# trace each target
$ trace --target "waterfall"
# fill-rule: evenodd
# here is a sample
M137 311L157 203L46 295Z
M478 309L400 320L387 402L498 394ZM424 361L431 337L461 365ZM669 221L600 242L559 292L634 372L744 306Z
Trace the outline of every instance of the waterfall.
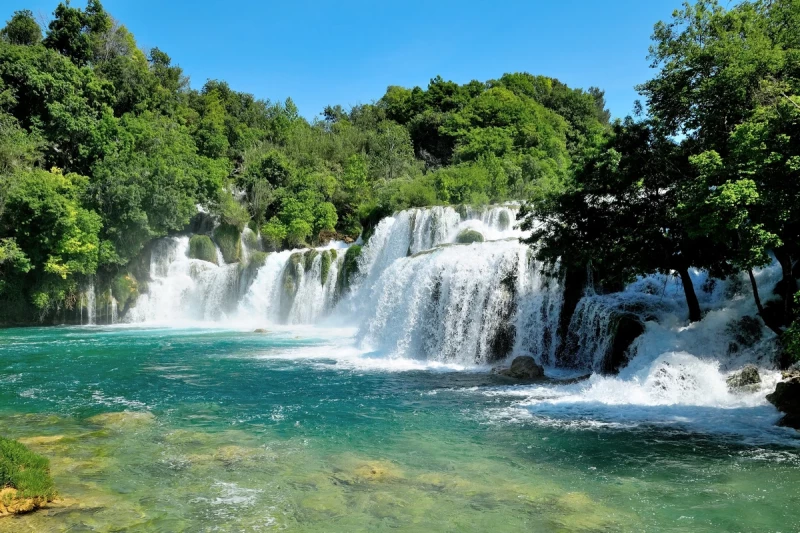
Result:
M223 260L217 264L188 258L189 244L189 237L170 237L156 242L151 250L150 279L147 293L141 296L129 313L129 320L135 322L166 322L192 320L210 321L223 319L236 309L235 295L238 281L239 264L226 265Z
M112 296L110 299L111 312L110 313L110 322L112 325L117 323L119 321L118 312L118 304L116 299Z
M84 325L83 318L84 308L86 312L86 321L85 325L96 325L96 299L94 279L93 276L90 280L88 285L81 295L80 300L80 321L81 325Z
M486 364L514 354L529 354L547 364L554 360L561 293L559 283L541 271L541 267L530 259L527 246L514 241L496 241L478 244L445 246L397 260L379 276L374 285L360 295L366 301L361 313L364 320L358 338L364 347L399 357L416 358L463 364Z
M269 253L260 252L257 234L246 228L242 233L242 263L225 264L217 247L217 263L188 258L189 237L162 238L152 246L148 287L124 318L130 322L216 321L232 324L315 324L329 317L341 322L359 325L358 341L363 348L375 350L392 356L482 365L515 354L531 354L544 364L555 365L558 345L557 329L562 296L560 280L544 272L541 265L532 260L529 248L517 239L524 234L515 227L517 205L481 207L439 207L404 210L379 222L357 262L359 274L352 276L344 270L346 244L335 242L325 247ZM481 233L477 243L457 244L465 230Z

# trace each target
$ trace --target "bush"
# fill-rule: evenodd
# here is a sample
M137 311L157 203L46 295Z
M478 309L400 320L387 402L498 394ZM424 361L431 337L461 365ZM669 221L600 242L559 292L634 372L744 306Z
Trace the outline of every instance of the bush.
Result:
M31 451L19 442L0 437L0 488L15 488L18 492L18 496L24 498L42 498L48 501L53 499L56 494L53 481L50 475L49 460Z
M188 257L209 262L216 264L217 262L217 252L213 242L207 235L195 235L190 238L189 245L189 250Z
M270 221L265 224L261 229L262 242L267 250L272 251L276 251L280 250L287 235L287 229L277 217L273 217Z
M222 223L215 229L213 234L214 240L219 247L223 257L226 263L234 263L240 261L241 251L241 236L240 231L236 226L226 223Z
M289 225L287 229L286 238L287 244L292 247L306 247L308 238L312 235L312 225L301 219L294 219Z

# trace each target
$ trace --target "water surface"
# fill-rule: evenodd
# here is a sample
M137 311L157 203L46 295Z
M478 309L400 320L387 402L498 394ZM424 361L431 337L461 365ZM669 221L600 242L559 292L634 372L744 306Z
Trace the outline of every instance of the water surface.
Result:
M800 525L800 454L792 431L772 427L777 412L765 405L701 406L688 410L662 405L613 405L594 400L592 394L609 385L601 379L567 387L515 387L482 371L457 369L402 360L369 359L352 348L353 331L316 328L277 328L265 334L219 329L89 328L4 329L0 333L0 434L22 440L51 459L54 477L63 501L52 508L26 516L0 519L0 532L51 531L699 531L798 531ZM562 400L541 402L549 393Z

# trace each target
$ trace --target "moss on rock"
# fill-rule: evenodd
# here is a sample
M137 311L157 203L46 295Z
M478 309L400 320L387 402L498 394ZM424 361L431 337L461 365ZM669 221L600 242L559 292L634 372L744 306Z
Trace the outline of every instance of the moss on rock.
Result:
M140 293L140 287L136 278L131 273L121 273L112 280L111 287L111 292L114 298L117 302L118 308L123 311L135 303Z
M222 223L214 230L213 235L214 240L219 247L222 254L223 258L226 263L234 263L239 261L241 256L241 233L237 227L226 223Z
M332 261L331 250L327 250L322 253L321 262L321 276L320 280L322 285L326 283L329 273Z
M318 250L312 249L304 253L304 268L306 272L310 271L313 265L314 260L319 254Z
M188 256L193 259L201 260L217 264L217 253L213 241L206 235L195 235L190 238L189 245L189 251Z
M457 237L456 242L462 244L470 244L478 242L484 242L484 236L480 232L473 230L469 229L465 229L460 232Z
M259 239L257 234L253 230L246 228L242 234L242 240L249 250L257 250L259 247Z
M354 276L358 274L359 270L358 258L361 256L362 251L362 247L358 245L352 245L346 251L342 270L340 274L341 286L341 293L343 294L350 286Z
M50 464L48 459L31 451L22 444L16 441L0 437L0 516L32 511L55 498L56 492L50 472Z

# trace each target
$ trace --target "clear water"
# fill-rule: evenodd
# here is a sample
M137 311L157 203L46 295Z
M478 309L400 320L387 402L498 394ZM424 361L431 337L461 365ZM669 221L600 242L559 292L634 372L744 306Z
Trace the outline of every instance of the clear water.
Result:
M279 327L266 334L218 329L75 328L0 329L0 434L22 440L49 457L62 501L46 511L0 520L0 532L53 531L687 531L796 531L800 529L800 448L793 432L771 428L777 414L768 404L747 401L682 409L673 402L603 401L602 391L620 384L602 377L576 386L513 387L482 371L400 360L367 359L352 348L354 331ZM715 423L691 424L692 417Z

